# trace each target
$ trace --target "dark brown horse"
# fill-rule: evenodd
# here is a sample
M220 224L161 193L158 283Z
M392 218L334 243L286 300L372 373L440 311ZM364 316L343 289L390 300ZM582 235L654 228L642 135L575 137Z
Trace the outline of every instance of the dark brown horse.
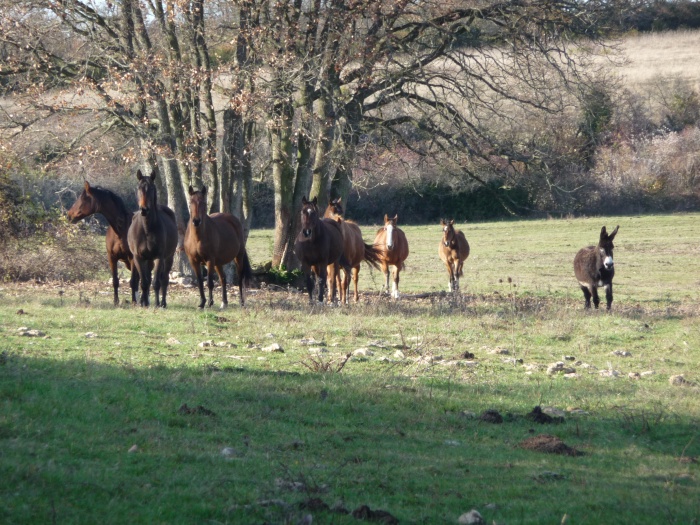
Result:
M98 213L105 217L109 225L106 235L106 247L114 292L114 304L119 305L118 290L119 286L118 269L118 261L122 261L131 272L131 278L130 282L132 293L132 302L136 303L136 296L139 278L138 271L134 270L132 253L128 246L127 237L128 230L132 220L132 214L128 212L122 199L110 190L92 186L86 181L82 192L76 201L66 214L71 223L76 223L85 218Z
M240 305L245 306L245 287L252 278L252 271L246 250L242 223L238 218L228 213L219 213L207 214L207 191L205 185L201 191L195 191L190 185L189 189L190 201L190 217L184 238L184 248L197 279L201 300L198 308L204 308L206 302L201 265L207 265L207 284L209 292L208 306L213 306L214 270L218 274L222 288L222 309L228 305L225 273L222 265L235 261L239 281Z
M352 221L344 219L341 197L330 201L323 217L335 220L340 225L343 238L343 255L351 268L352 278L354 285L354 301L359 302L358 281L361 261L363 261L379 270L379 253L374 246L364 242L361 231L358 225ZM350 281L350 273L343 271L343 278L341 283L338 276L341 303L348 304L348 296Z
M599 307L599 298L597 288L605 287L607 308L609 311L613 300L613 290L612 281L615 274L613 255L613 240L619 230L619 224L610 235L603 226L600 235L598 246L589 246L580 250L574 258L574 268L575 274L585 298L585 308L591 308L591 296L596 309Z
M155 183L156 175L153 171L149 177L144 177L139 169L137 173L138 184L137 191L137 199L140 210L134 213L128 232L128 244L133 256L134 265L140 276L141 290L140 305L149 306L149 291L152 279L151 272L153 272L156 306L167 307L166 299L169 276L178 242L178 233L175 214L171 209L163 205L158 205ZM162 288L162 300L158 297Z
M470 248L466 238L463 232L454 228L454 220L446 221L442 218L441 223L443 230L443 236L439 244L438 253L441 259L446 266L449 278L449 282L448 287L450 292L455 292L459 290L459 279L463 274L463 265L470 253Z
M379 256L380 266L385 276L386 280L384 289L389 293L389 267L394 266L391 294L393 298L399 299L399 275L404 266L404 262L409 254L409 244L403 231L397 227L398 215L393 218L389 218L385 213L384 220L384 226L378 230L374 243L374 247L378 250Z
M320 218L316 197L310 202L303 196L301 214L301 230L296 239L294 247L294 252L301 263L302 269L306 274L309 299L313 302L314 279L315 275L319 292L318 299L319 303L324 303L324 289L327 281L329 292L329 302L335 297L336 277L341 263L347 272L349 268L343 256L343 238L339 223L331 219Z

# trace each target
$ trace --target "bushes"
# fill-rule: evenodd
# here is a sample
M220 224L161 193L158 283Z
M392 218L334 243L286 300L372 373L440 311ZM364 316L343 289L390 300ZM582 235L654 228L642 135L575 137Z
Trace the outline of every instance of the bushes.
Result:
M0 281L52 280L75 281L93 277L98 271L106 266L104 252L96 243L94 237L68 224L58 207L46 207L40 195L40 191L31 183L35 180L32 174L15 172L17 178L12 178L9 171L0 173ZM35 191L26 191L34 186Z

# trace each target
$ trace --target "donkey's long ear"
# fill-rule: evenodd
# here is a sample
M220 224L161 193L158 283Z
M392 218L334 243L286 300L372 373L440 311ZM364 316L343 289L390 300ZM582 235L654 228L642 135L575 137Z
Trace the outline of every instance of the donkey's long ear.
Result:
M309 202L306 197L307 196L303 196L302 199L302 205L305 205L309 203Z
M91 195L91 189L92 189L88 181L85 181L84 185L84 189L86 193L86 194Z
M191 185L190 185L188 189L188 192L191 197L195 192L195 191Z
M207 193L207 187L204 185L203 184L201 191L201 192L205 197Z
M455 219L451 219L449 222L449 225L452 226L453 226L455 221L453 220Z
M385 225L389 220L387 213L386 215L385 213L384 220Z
M396 214L393 219L391 219L395 226L397 224L398 220L398 214Z
M440 222L441 224L441 226L446 226L446 222L445 219L441 218Z
M609 239L612 240L614 240L613 239L617 233L619 228L619 225L617 225L613 232L609 234Z
M156 172L157 171L153 170L150 175L150 177L151 181L155 181L156 177Z
M143 175L140 169L137 172L136 176L139 181L143 178Z
M313 205L316 206L317 206L318 200L317 196L315 196L312 201Z

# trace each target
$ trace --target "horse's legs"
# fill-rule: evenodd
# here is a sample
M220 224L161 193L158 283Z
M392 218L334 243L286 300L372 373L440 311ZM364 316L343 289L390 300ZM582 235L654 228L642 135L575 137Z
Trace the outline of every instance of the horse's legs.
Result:
M326 266L326 277L324 280L326 281L328 289L328 300L329 304L333 304L335 299L336 291L336 276L340 275L339 265L336 261L336 263L332 263ZM338 295L342 303L342 292L338 289Z
M162 309L167 307L166 297L169 283L169 278L170 272L172 268L174 256L172 256L161 262L162 269L161 272L162 300L161 303Z
M313 296L316 272L316 268L314 266L310 267L301 267L306 276L306 280L307 290L309 297L309 302L313 304Z
M600 301L598 293L597 288L596 286L593 286L591 290L594 305L597 310L598 310Z
M356 303L359 302L359 298L358 285L360 266L358 265L352 268L352 278L354 286L354 299ZM347 287L349 292L349 281L348 279Z
M448 291L453 293L454 289L453 285L454 283L454 272L452 264L453 263L449 260L448 260L444 262L447 269L449 282L448 280Z
M592 295L590 290L587 286L581 285L580 287L584 295L585 301L585 308L590 310L591 306L591 297Z
M456 263L455 276L455 281L456 289L458 292L460 287L459 283L459 279L463 274L463 261L459 259Z
M319 290L318 293L318 302L324 305L324 295L326 283L328 276L327 266L323 264L317 265L317 282Z
M204 283L201 266L200 262L190 257L190 264L195 274L200 294L200 302L198 306L199 309L203 309L205 305L206 301L204 290Z
M132 304L136 304L137 300L137 294L140 277L139 272L133 260L131 262L131 271L130 286L132 294Z
M143 307L149 307L149 291L151 283L151 266L150 262L140 258L134 257L134 263L140 277L141 290L140 305Z
M387 294L391 293L390 292L390 277L389 268L388 264L384 263L383 262L381 268L385 276L385 284L382 290L386 290Z
M607 310L610 310L613 299L612 281L611 283L605 286L606 292L606 296Z
M110 254L109 259L109 264L112 276L112 280L114 293L114 305L117 306L119 305L119 297L118 290L119 286L118 271L118 259L114 258L114 256Z
M214 277L215 267L213 261L208 261L206 267L207 265L207 286L209 294L209 299L207 305L210 308L213 304L213 299Z
M161 307L161 302L160 294L162 283L162 278L161 274L163 271L163 260L160 258L155 260L153 272L153 284L155 299L155 303L156 307Z
M394 267L395 269L393 273L392 296L393 298L397 300L400 298L399 289L399 283L400 263Z
M221 309L225 309L228 305L227 294L227 289L226 285L227 285L225 273L221 264L215 266L216 271L220 279L221 284L222 288L222 300Z

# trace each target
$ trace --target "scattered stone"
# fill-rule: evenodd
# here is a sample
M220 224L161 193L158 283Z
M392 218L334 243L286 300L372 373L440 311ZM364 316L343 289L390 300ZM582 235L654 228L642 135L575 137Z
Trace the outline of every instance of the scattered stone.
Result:
M382 349L386 348L386 342L382 341L374 340L376 341L368 341L367 346L371 347L382 348Z
M352 356L355 357L366 357L373 356L375 352L373 352L367 348L359 348L352 352Z
M138 445L134 444L128 449L128 453L135 453L139 451L139 449Z
M580 408L574 407L567 407L566 411L571 414L578 415L586 415L589 413L588 412Z
M565 355L564 357L563 355L563 360L566 361L576 361L576 357L575 356Z
M388 512L383 510L372 511L368 505L363 505L352 511L351 515L358 520L364 520L376 522L385 525L398 525L399 520Z
M265 337L270 339L274 339L275 337L276 336L272 333L269 333L265 334Z
M541 371L547 369L546 365L545 365L538 363L530 363L523 366L529 372Z
M547 406L542 408L542 412L555 418L561 418L563 419L566 415L565 411L555 407L549 406Z
M22 309L20 309L16 311L16 314L19 315L25 315L25 311Z
M166 344L171 345L178 345L182 344L178 339L171 337L166 342Z
M216 342L215 345L216 347L225 348L231 348L236 346L235 344L225 341L218 341L220 342Z
M574 373L577 371L573 368L565 366L564 362L560 361L555 363L550 364L547 368L547 375L564 374L569 374Z
M499 412L493 409L490 409L485 411L479 416L479 420L490 423L496 424L500 424L503 422L503 418Z
M198 345L198 347L203 348L212 347L213 345L213 340L209 340L201 342Z
M397 359L402 360L406 359L406 357L403 351L399 350L396 350L393 355L394 358Z
M444 443L445 445L450 446L460 446L461 444L462 443L456 440L445 440Z
M217 416L214 412L200 405L196 407L190 407L185 403L180 406L178 413L182 415L194 415Z
M272 344L261 348L261 352L274 353L272 352L284 353L284 351L281 346L277 343L272 343Z
M385 356L382 356L377 359L377 362L384 363L393 363L394 361L389 358Z
M224 447L221 451L221 455L228 458L234 457L238 457L242 455L241 453L232 447Z
M485 509L490 510L496 510L498 509L498 505L494 503L489 503L484 506Z
M581 363L580 368L582 368L586 370L597 370L597 367L593 365L586 363Z
M630 372L628 375L629 378L634 380L638 380L641 379L641 374L637 372Z
M508 349L499 348L496 348L489 350L488 354L501 355L510 355L510 353Z
M304 492L308 489L305 483L298 481L293 481L287 480L280 478L275 478L275 485L278 489L291 492Z
M549 471L544 471L540 473L533 476L533 479L538 482L543 483L553 481L561 480L566 479L564 475L557 472Z
M316 340L317 339L311 338L304 338L299 341L299 343L303 346L325 346L325 342Z
M543 434L526 439L518 445L521 448L528 450L532 450L540 452L556 454L572 456L578 456L583 455L583 452L577 450L567 445L560 439L554 436Z
M461 411L459 415L468 419L474 419L478 416L477 415L475 412L469 411Z
M26 327L22 327L18 329L18 335L28 337L43 337L47 334L44 334L46 333L36 329L29 329Z
M692 382L686 380L683 374L678 374L680 375L674 375L669 378L669 384L675 386L679 386L692 385Z
M512 365L523 364L524 360L521 358L503 358L502 361L503 363Z
M641 373L640 376L643 377L647 377L655 374L655 372L650 370L651 371L646 371Z
M618 377L622 374L617 370L611 369L604 369L599 372L600 377L611 377L613 378Z
M327 348L321 347L312 347L308 349L308 353L316 355L328 352Z
M631 353L627 351L621 350L614 350L611 354L616 356L623 357L631 357Z
M457 520L458 524L463 525L476 525L485 524L485 521L481 515L476 509L473 509L468 512L461 515Z
M88 332L83 335L87 338L96 338L97 336L97 334L93 332Z
M569 374L564 374L562 377L566 379L575 379L579 378L579 375L576 373L567 373Z
M682 456L678 458L678 462L687 464L690 463L698 463L698 458L694 456Z
M530 413L526 414L526 418L531 420L536 423L541 424L548 424L559 423L563 422L563 416L552 417L552 416L544 412L543 411L540 406L536 406Z

